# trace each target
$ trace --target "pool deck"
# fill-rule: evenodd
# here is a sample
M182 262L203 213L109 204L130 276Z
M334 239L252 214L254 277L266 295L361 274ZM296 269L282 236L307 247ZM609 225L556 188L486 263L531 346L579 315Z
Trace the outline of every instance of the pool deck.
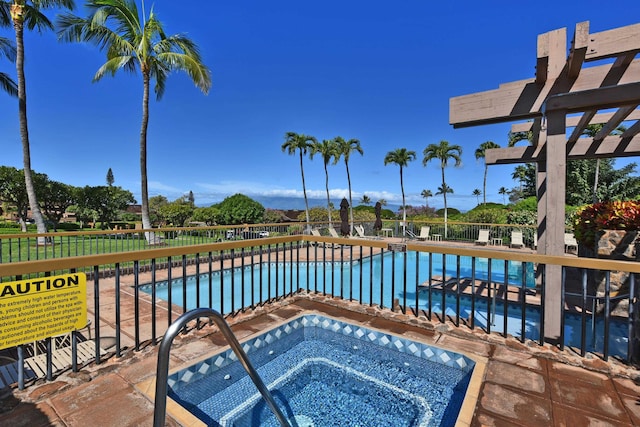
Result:
M562 352L552 347L520 342L514 339L479 332L413 316L312 294L299 294L237 315L228 320L240 341L270 327L304 313L314 312L483 358L488 361L476 404L459 418L459 426L635 426L640 425L640 372L615 361L605 362L595 356L583 360L569 350ZM39 382L22 391L6 389L0 401L0 426L151 426L153 417L153 403L136 385L155 377L157 347L148 345L137 352L129 351L120 359L112 357L99 365L90 365L78 373L65 372L51 382ZM207 326L177 337L172 347L170 370L225 348L224 340L215 327ZM182 425L172 418L167 418L167 426Z

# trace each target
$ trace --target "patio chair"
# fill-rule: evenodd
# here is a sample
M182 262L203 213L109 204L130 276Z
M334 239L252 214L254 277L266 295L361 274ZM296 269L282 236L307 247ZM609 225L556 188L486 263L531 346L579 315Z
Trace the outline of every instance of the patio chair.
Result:
M572 249L578 250L578 243L573 233L564 233L564 235L565 253Z
M421 229L420 234L417 236L418 240L429 240L430 238L429 233L430 235L430 226L422 226Z
M489 236L490 230L479 230L479 233L478 238L475 242L475 244L482 245L488 245L489 241Z
M328 229L330 236L336 238L340 238L340 237L337 232L333 227L328 227Z
M522 231L512 231L511 234L511 240L510 247L513 248L523 248L524 246L523 239L523 235Z

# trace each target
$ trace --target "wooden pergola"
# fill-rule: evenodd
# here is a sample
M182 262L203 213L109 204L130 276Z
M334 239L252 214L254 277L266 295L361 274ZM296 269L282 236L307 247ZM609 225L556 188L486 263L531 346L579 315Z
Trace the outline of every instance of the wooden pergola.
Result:
M566 172L567 160L636 156L640 154L640 60L634 59L640 50L640 24L589 34L589 21L578 23L567 55L567 28L551 31L538 36L536 72L534 78L501 84L498 89L450 98L450 123L456 128L487 124L529 120L512 126L512 131L534 131L531 145L487 150L485 160L487 164L537 163L538 231L538 253L552 255L564 255ZM545 338L553 343L560 335L560 317L562 313L560 302L562 271L560 266L547 265L546 270L545 315ZM602 130L592 138L580 137L588 124L603 124ZM609 135L624 121L635 121L622 135Z

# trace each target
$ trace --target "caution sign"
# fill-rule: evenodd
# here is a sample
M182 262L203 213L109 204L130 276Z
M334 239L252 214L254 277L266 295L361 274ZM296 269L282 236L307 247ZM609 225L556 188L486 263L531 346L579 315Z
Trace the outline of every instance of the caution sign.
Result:
M86 287L86 276L83 272L64 275L30 279L12 282L0 283L0 349L7 348L67 333L86 326L87 320Z

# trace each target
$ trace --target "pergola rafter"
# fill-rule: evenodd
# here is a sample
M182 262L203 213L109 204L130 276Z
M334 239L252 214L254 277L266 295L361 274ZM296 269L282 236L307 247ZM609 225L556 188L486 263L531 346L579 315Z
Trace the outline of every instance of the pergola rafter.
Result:
M538 251L544 254L564 255L564 212L566 185L566 164L568 160L636 156L640 155L640 61L635 59L640 50L640 24L589 34L589 21L578 24L567 56L566 29L558 29L538 36L535 78L498 85L498 89L450 98L450 123L456 128L514 121L531 120L511 126L514 132L533 131L531 145L488 150L485 154L486 165L497 164L535 162L537 167L538 219ZM546 272L545 315L545 337L549 340L556 340L560 334L560 314L561 268L549 265ZM603 124L601 129L592 139L582 136L589 124ZM610 135L621 123L635 121L622 135ZM591 61L604 61L601 65L584 66Z

